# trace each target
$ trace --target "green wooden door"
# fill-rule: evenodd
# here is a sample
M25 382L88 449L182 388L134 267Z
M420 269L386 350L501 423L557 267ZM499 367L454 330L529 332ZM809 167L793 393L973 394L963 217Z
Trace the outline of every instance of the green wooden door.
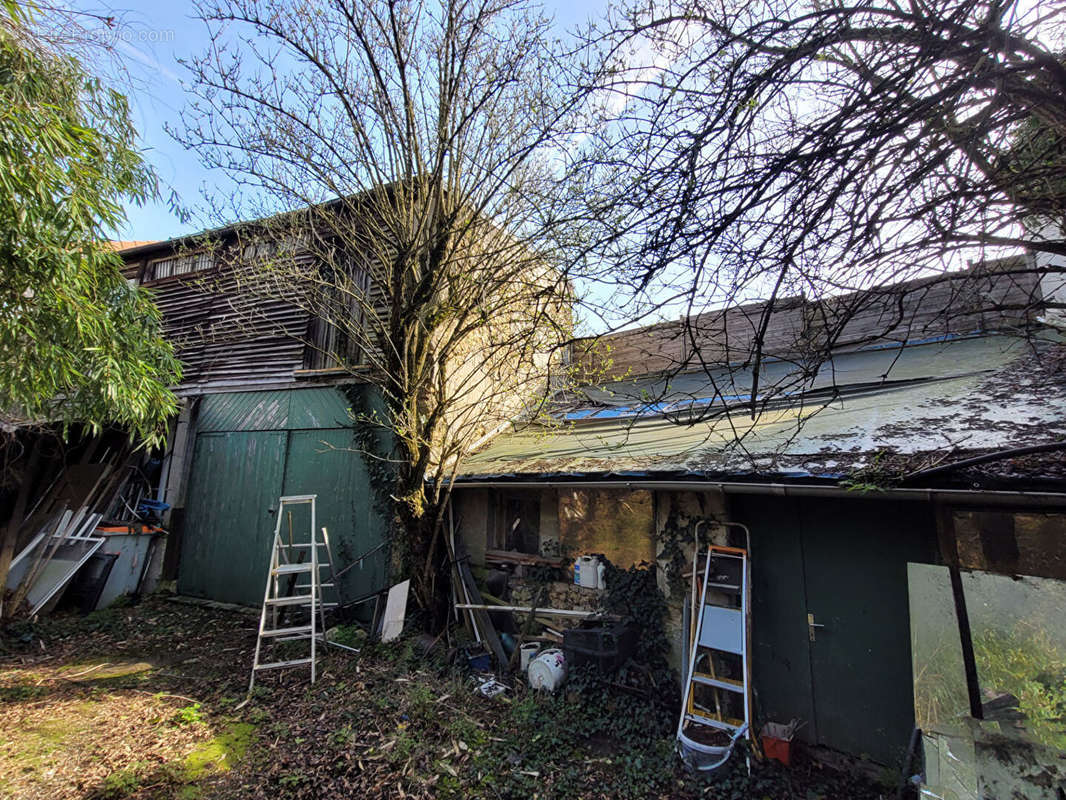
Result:
M252 606L262 603L279 495L316 494L317 528L328 528L338 570L369 551L383 540L385 525L375 506L371 482L362 453L357 446L347 410L348 397L334 389L317 388L285 391L230 393L206 396L201 403L186 503L178 583L180 593ZM384 550L379 550L345 573L342 584L347 600L384 588L387 565ZM281 518L281 534L306 542L310 531L309 508L296 506Z
M752 532L752 660L753 678L757 691L756 713L759 719L786 722L796 718L807 721L800 735L806 741L817 742L817 736L805 610L806 589L804 576L802 539L797 533L798 508L796 499L786 498L737 497L732 502L734 517L748 525Z
M381 542L381 525L371 494L369 476L350 429L291 430L284 485L285 495L316 494L317 525L328 529L336 567L340 571ZM351 566L343 575L341 585L345 599L351 600L382 587L385 579L386 561L384 550L377 550L359 565ZM299 531L306 531L308 522L301 518Z
M803 515L803 542L807 613L813 613L816 626L809 647L813 683L817 739L821 744L887 764L898 764L914 723L906 562L928 560L932 520L922 504L861 500L835 500L829 513Z
M800 736L807 741L886 764L897 764L913 725L913 709L906 562L931 559L935 528L927 505L862 499L750 497L734 498L731 513L752 529L752 653L757 715L760 721L805 720ZM807 623L807 613L814 614L814 639Z
M271 512L281 493L286 452L286 431L236 432L200 433L196 439L192 469L186 495L186 512L177 587L180 593L225 602L254 605L262 602L275 518Z

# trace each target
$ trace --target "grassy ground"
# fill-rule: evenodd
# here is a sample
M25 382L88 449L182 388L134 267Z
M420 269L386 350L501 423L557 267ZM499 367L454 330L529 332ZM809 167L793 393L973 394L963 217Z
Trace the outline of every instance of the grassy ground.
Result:
M156 597L134 608L114 609L84 617L64 616L6 631L0 643L0 796L33 800L160 798L503 797L669 797L834 799L891 797L894 792L801 758L790 772L773 764L756 764L750 777L743 768L705 783L684 773L672 752L671 721L635 699L595 691L551 697L518 692L503 701L473 695L471 681L446 664L442 644L422 655L411 638L394 645L368 647L359 655L332 651L323 661L320 680L311 688L300 670L274 675L259 688L249 706L235 710L246 686L256 620L242 614L187 606Z

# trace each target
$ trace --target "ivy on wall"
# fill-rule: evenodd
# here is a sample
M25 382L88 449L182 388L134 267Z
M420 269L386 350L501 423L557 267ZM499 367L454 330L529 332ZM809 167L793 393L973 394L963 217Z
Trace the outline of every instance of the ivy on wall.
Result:
M349 426L353 435L355 455L361 456L367 473L373 508L382 521L386 541L385 554L386 564L392 559L393 532L396 524L393 496L393 490L395 478L392 466L392 452L388 430L381 416L383 409L375 407L374 388L366 384L348 384L340 388L348 401ZM342 557L350 561L363 554L341 553Z
M395 476L392 467L392 453L388 441L389 435L382 416L382 409L374 407L371 387L364 384L350 384L341 388L349 403L349 412L356 448L363 457L373 495L374 509L386 520L393 516L392 493Z

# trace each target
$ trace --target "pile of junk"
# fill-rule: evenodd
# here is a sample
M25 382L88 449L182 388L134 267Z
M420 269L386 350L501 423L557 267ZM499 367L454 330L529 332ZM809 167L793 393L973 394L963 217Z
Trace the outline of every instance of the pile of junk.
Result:
M160 519L169 506L160 499L157 487L165 483L166 463L133 447L124 433L105 431L71 445L39 436L25 458L19 482L3 492L4 546L12 555L2 593L6 616L27 613L30 617L46 614L57 608L73 608L85 613L106 607L125 597L136 600L149 589L161 570L165 532Z
M578 557L571 566L561 559L507 551L488 551L485 560L488 565L481 586L474 580L464 543L451 537L454 571L452 585L456 618L467 630L471 643L463 647L460 654L473 675L477 692L491 698L510 690L514 679L524 680L531 689L554 692L564 686L571 668L590 664L606 672L615 671L631 657L638 641L639 627L618 617L598 610L605 586L606 563L602 556L591 554ZM556 608L548 606L514 604L513 591L528 569L545 567L572 575L580 608Z
M634 653L641 631L639 621L629 621L601 612L608 562L599 554L585 554L570 564L558 558L518 552L486 550L481 585L474 581L464 543L453 535L450 543L453 566L453 603L457 618L471 634L473 643L463 652L479 693L491 697L511 690L516 676L532 689L553 692L565 684L569 669L590 664L606 673L615 673ZM676 753L691 771L713 772L728 763L742 740L748 744L742 751L789 764L791 744L802 722L796 719L786 724L766 723L755 736L752 726L751 698L749 533L744 525L716 521L715 527L729 534L730 544L717 544L697 538L690 567L682 574L689 581L689 597L682 614L681 693L676 738ZM573 592L555 590L546 606L542 595L518 604L511 597L527 571L545 568L572 576Z

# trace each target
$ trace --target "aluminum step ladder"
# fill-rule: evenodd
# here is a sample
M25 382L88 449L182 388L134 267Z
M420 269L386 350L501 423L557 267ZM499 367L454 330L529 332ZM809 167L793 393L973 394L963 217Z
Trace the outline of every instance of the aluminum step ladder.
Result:
M321 595L324 588L337 588L331 550L326 529L322 527L322 538L316 538L316 495L295 495L279 497L276 522L248 694L250 699L257 671L304 666L310 666L310 679L312 684L316 681L317 647L320 639L325 644L325 609L336 606L337 602L324 602ZM286 509L302 505L309 505L310 520L309 541L294 541L291 528L288 542L283 540L281 531ZM291 641L308 641L310 654L302 657L261 662L264 643L277 643ZM284 620L300 610L304 612L297 624L289 624ZM330 580L322 581L321 569L329 569Z
M743 737L750 740L751 721L749 639L749 601L750 585L748 551L742 548L711 545L702 549L697 545L694 555L692 577L692 615L693 625L681 713L676 734L678 752L686 764L697 771L712 771L727 762L737 741ZM714 742L714 731L720 741Z

